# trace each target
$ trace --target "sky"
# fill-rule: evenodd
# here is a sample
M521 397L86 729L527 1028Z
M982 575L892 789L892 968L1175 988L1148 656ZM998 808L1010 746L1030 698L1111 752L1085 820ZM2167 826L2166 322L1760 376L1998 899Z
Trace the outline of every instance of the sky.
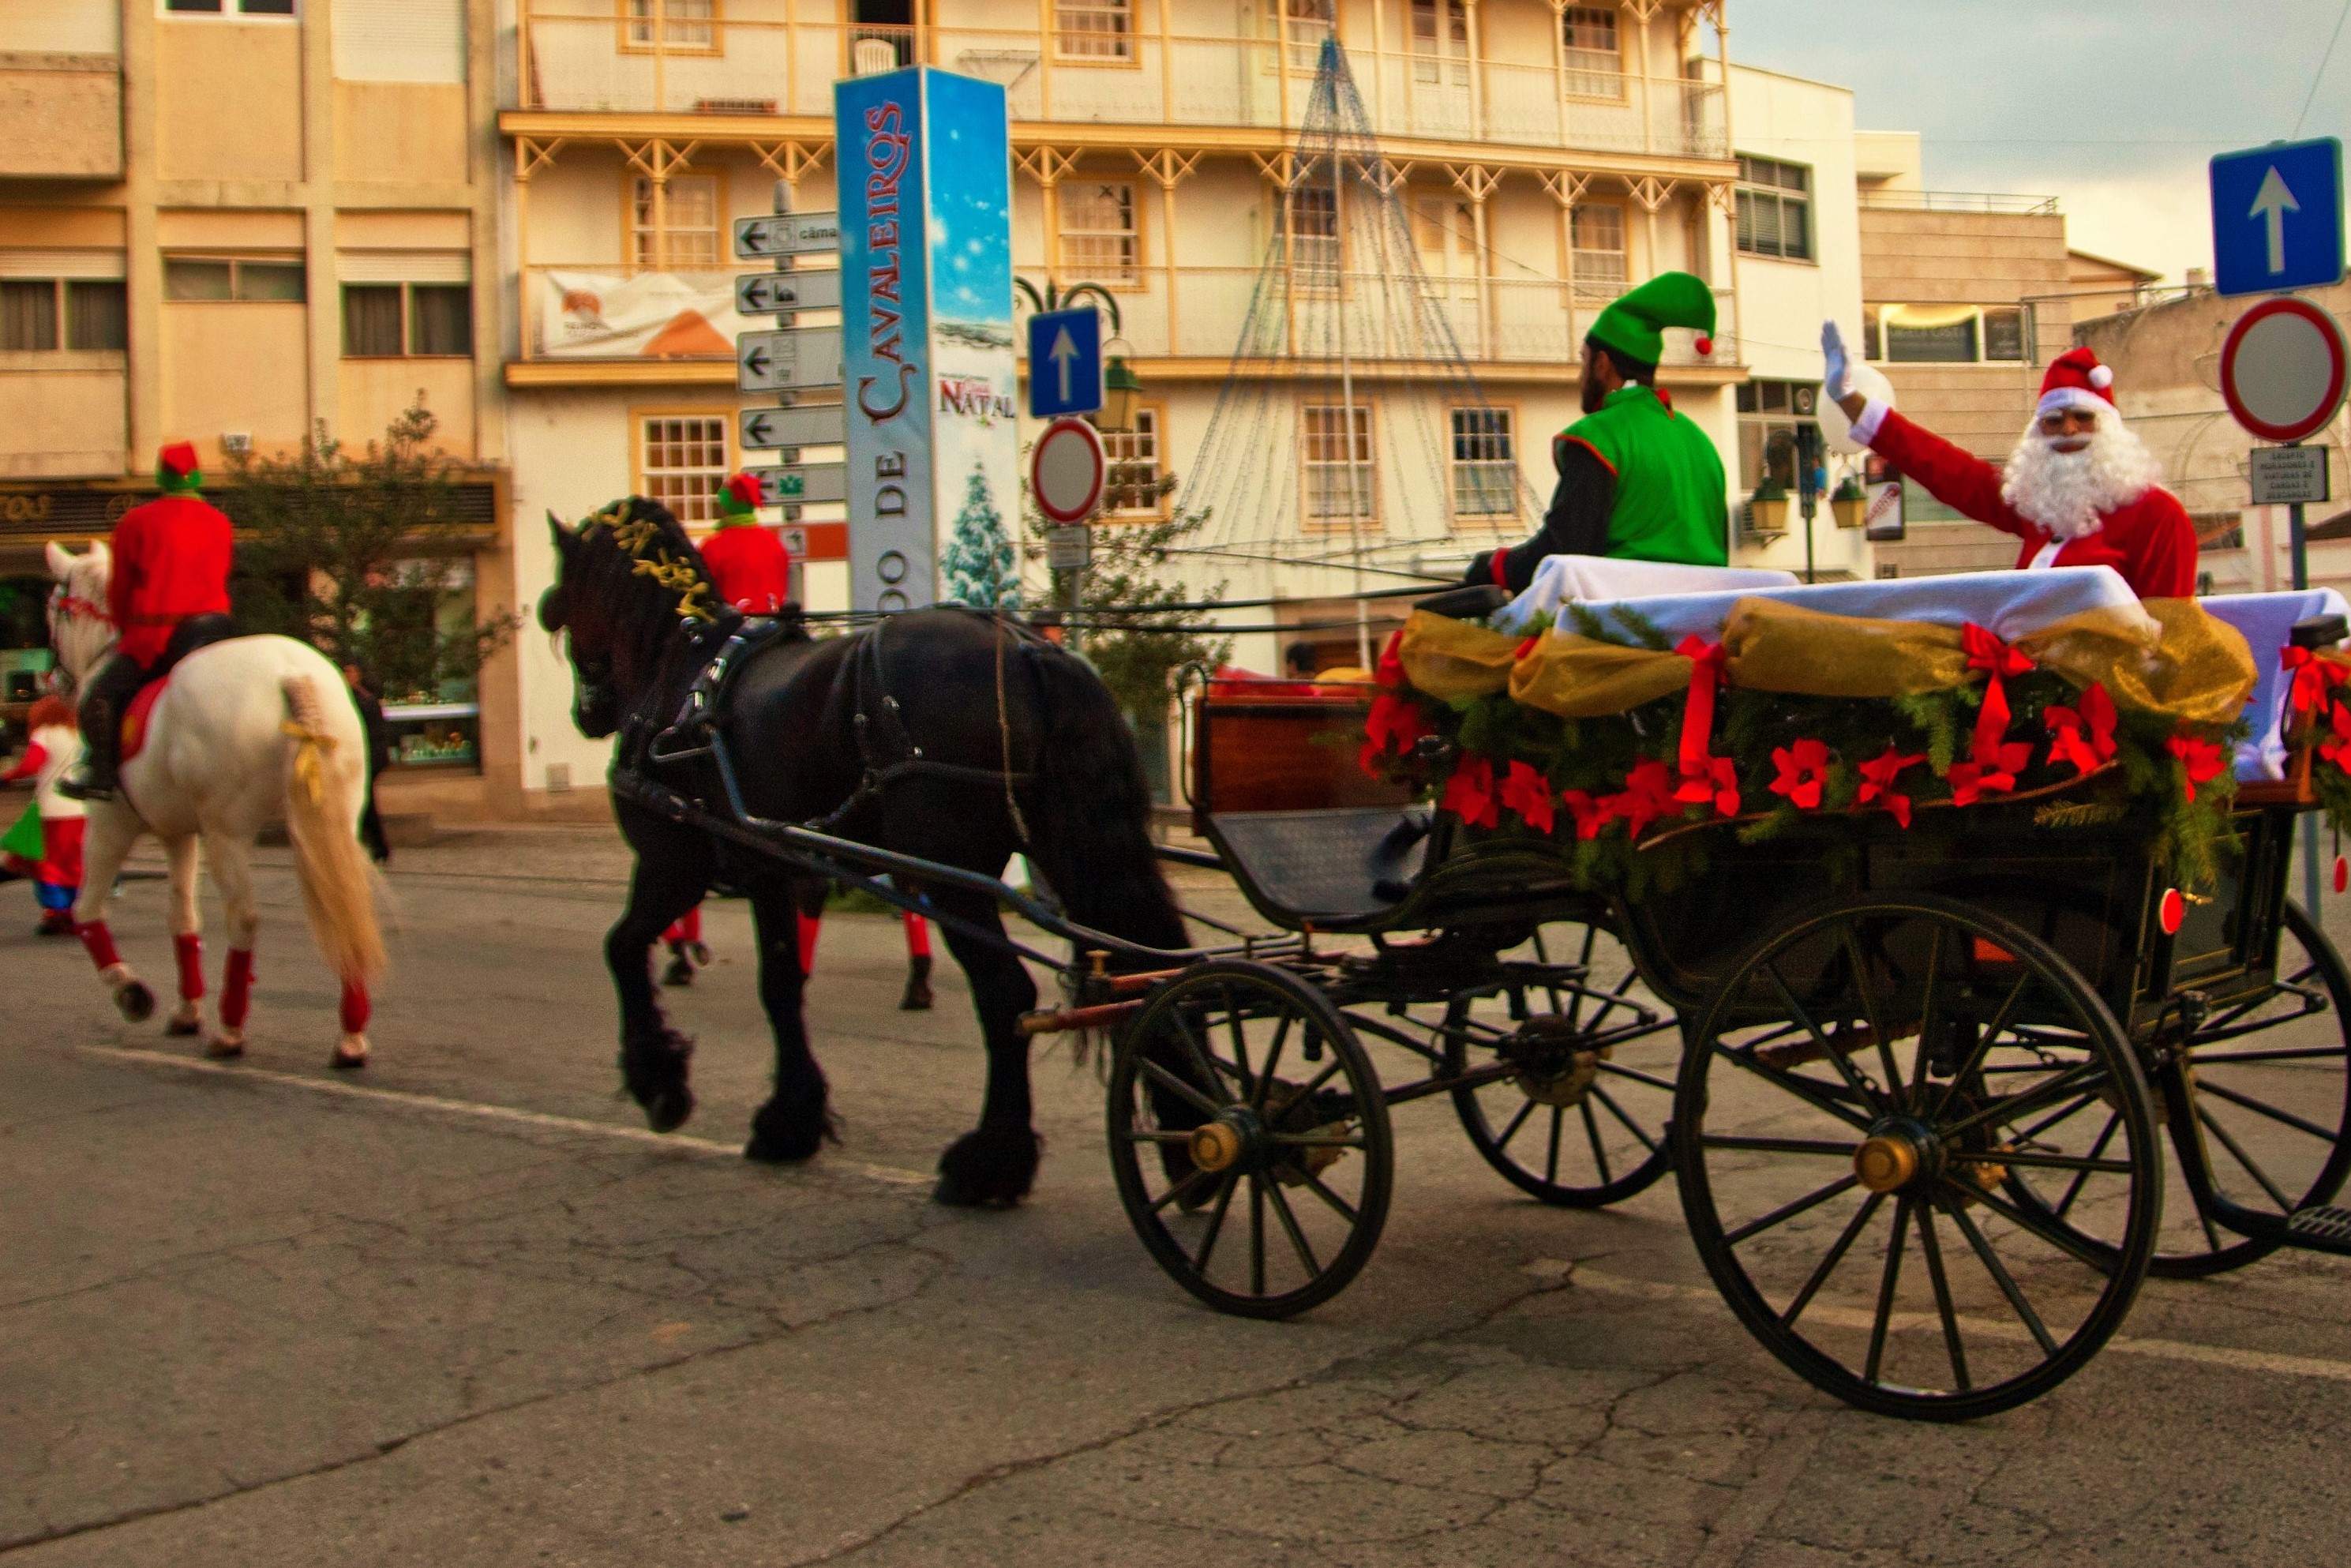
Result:
M2212 154L2280 140L2333 136L2351 141L2351 24L2345 24L2322 78L2318 67L2349 0L1736 0L1728 6L1731 61L1853 88L1857 129L1920 131L1928 189L2057 195L2074 247L2161 271L2171 284L2212 261L2206 164Z

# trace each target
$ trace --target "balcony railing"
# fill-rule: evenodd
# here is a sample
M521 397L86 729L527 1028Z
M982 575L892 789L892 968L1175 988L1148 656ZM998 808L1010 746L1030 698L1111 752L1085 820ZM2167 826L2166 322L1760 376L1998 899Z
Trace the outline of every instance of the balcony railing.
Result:
M1143 267L1119 294L1123 338L1138 358L1228 361L1237 352L1261 288L1268 296L1256 316L1259 344L1273 357L1334 352L1339 315L1346 311L1350 351L1366 361L1366 373L1393 373L1396 364L1443 366L1457 352L1473 365L1569 365L1578 361L1583 334L1611 295L1584 293L1558 279L1446 277L1426 280L1421 305L1405 301L1391 276L1364 272L1298 274L1290 287L1257 267ZM595 362L729 360L734 331L765 326L732 315L732 271L654 273L613 263L526 267L522 319L525 359ZM1733 366L1740 359L1727 303L1711 356L1698 356L1688 332L1667 333L1666 364ZM1019 274L1042 289L1044 270L1020 267Z
M1311 94L1315 50L1293 23L1290 35L1225 36L1187 27L1169 6L1109 14L1149 22L1147 30L1071 25L1102 19L1095 8L1069 13L1059 25L1023 30L936 25L919 29L804 20L787 0L521 0L521 108L565 111L831 115L834 80L918 60L1003 83L1016 121L1290 128L1302 123ZM1348 37L1350 66L1378 135L1712 159L1727 158L1719 85L1706 80L1604 71L1559 50L1548 58L1470 60ZM1551 7L1529 0L1524 9L1550 27Z
M1858 193L1858 205L1865 210L2047 215L2057 215L2060 200L2054 196L1987 193L1900 190L1864 190Z

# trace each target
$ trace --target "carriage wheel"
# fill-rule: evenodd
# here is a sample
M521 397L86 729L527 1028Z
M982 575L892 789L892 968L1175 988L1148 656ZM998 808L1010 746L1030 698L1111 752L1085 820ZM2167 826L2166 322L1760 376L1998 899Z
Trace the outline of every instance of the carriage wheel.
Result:
M1747 949L1710 1000L1679 1078L1672 1137L1692 1239L1725 1299L1761 1343L1813 1385L1863 1408L1911 1418L1961 1419L1995 1413L2039 1396L2077 1371L2119 1325L2146 1272L2160 1221L2161 1168L2149 1097L2132 1050L2101 999L2055 951L2016 925L1946 897L1887 894L1818 907ZM2079 1185L2068 1226L2056 1226L2007 1189L2012 1174ZM2107 1131L2064 1108L2086 1095L2115 1111Z
M1114 1052L1109 1081L1108 1129L1112 1164L1123 1203L1147 1251L1186 1289L1221 1312L1281 1319L1321 1303L1343 1288L1367 1261L1384 1225L1391 1193L1393 1150L1386 1106L1371 1061L1343 1018L1320 991L1286 971L1253 961L1217 960L1197 964L1161 989L1136 1017Z
M1453 1092L1454 1105L1473 1147L1506 1180L1541 1201L1561 1207L1593 1207L1618 1202L1653 1185L1670 1166L1665 1135L1682 1041L1675 1013L1646 991L1619 936L1601 924L1560 924L1538 929L1531 942L1534 961L1561 970L1556 979L1518 980L1481 998L1453 998L1443 1019L1457 1066L1473 1064L1465 1046L1480 1046L1523 1061L1526 1070L1508 1080Z

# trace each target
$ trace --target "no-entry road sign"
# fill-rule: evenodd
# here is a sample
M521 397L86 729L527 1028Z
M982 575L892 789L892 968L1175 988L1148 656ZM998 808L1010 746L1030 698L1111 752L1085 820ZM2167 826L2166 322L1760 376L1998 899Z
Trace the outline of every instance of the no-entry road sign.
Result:
M2344 273L2341 145L2334 138L2292 142L2216 155L2210 162L2216 290L2222 296L2280 291L2336 283Z
M1032 451L1030 468L1031 493L1042 513L1054 523L1075 524L1088 517L1100 503L1106 473L1106 456L1099 434L1084 419L1061 418L1050 424L1039 438Z
M2298 298L2280 298L2257 303L2237 320L2225 340L2220 361L2220 385L2230 411L2241 426L2261 439L2283 443L2297 442L2326 426L2345 400L2347 350L2342 330L2327 312Z

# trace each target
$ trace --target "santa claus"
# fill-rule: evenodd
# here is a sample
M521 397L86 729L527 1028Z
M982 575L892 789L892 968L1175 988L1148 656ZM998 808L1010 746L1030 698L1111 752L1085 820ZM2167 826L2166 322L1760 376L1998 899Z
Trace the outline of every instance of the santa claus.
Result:
M2115 568L2142 598L2187 598L2196 591L2197 542L2191 521L2179 499L2158 485L2161 465L2123 422L2113 399L2113 373L2087 347L2072 349L2053 361L2045 373L2034 416L2002 467L1997 467L1921 428L1881 400L1866 398L1853 389L1850 359L1834 321L1823 323L1824 389L1852 421L1854 434L1947 506L2021 538L2018 569L2104 564Z

